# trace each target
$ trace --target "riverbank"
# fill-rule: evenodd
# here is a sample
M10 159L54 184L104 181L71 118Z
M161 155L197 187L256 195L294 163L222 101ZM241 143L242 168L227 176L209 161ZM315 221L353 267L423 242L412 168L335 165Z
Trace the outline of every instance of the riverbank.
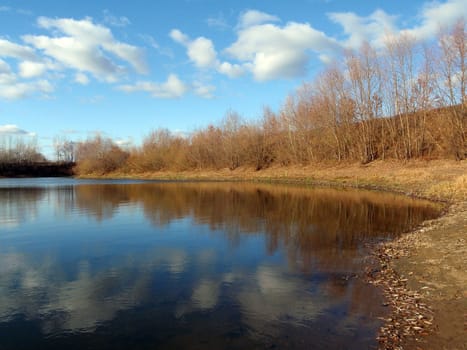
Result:
M415 231L406 234L394 241L382 244L375 250L375 271L370 277L373 283L377 283L385 290L386 302L390 310L380 334L381 349L467 349L467 328L467 274L465 270L467 253L467 161L404 161L378 161L367 164L322 164L303 167L275 167L259 171L248 169L178 172L165 172L138 174L113 173L105 176L109 177L178 180L247 180L273 182L292 182L323 186L364 188L402 193L407 195L441 201L446 204L446 214L438 219L426 223Z

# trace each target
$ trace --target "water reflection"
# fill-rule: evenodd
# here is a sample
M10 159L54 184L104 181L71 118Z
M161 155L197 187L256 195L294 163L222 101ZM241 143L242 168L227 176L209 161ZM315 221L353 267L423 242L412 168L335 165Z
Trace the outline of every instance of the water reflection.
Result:
M5 228L18 226L22 222L29 220L33 220L37 217L38 205L45 195L45 191L39 188L23 189L12 189L6 188L4 189L0 189L0 226Z
M430 204L395 195L249 184L139 183L141 184L73 185L50 187L0 188L0 348L63 347L93 347L121 333L123 345L160 348L234 348L269 347L310 348L331 348L346 344L351 348L359 349L374 345L375 315L382 312L378 293L352 275L361 272L365 241L387 238L438 214L438 208ZM25 342L20 335L25 329L36 329Z

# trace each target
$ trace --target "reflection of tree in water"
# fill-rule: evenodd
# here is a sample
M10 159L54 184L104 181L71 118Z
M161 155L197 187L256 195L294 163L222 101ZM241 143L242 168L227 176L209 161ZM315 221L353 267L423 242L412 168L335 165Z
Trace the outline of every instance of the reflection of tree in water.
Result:
M99 221L111 218L127 206L139 209L152 224L159 227L165 226L178 219L191 218L197 225L206 225L200 232L212 231L212 236L224 233L230 243L237 244L246 237L263 236L267 253L284 252L289 265L276 264L264 258L264 251L258 251L258 262L247 267L238 261L227 262L212 246L200 247L193 251L181 244L171 248L156 245L145 250L128 248L105 261L84 255L75 268L65 269L58 253L31 255L0 250L0 286L4 287L0 297L0 322L10 322L12 315L20 313L30 320L41 318L43 334L52 334L61 330L95 331L100 324L113 320L136 307L171 300L175 308L156 321L163 327L172 312L177 326L178 319L190 320L190 315L200 311L221 312L219 306L232 301L236 310L252 336L259 337L294 331L280 326L285 323L299 326L306 322L326 323L327 310L345 307L346 317L337 316L342 330L360 328L362 315L372 315L380 303L372 288L350 275L361 270L362 263L360 247L363 241L399 233L420 222L437 214L436 207L404 197L366 192L342 191L281 186L246 184L147 183L119 185L81 185L73 187L36 190L0 190L0 204L18 208L30 206L36 210L40 203L46 201L62 214L77 210ZM321 338L319 326L315 332ZM236 320L232 327L239 328ZM206 323L199 321L200 328ZM300 338L305 335L297 331Z
M272 254L279 249L285 250L290 269L326 275L328 280L323 286L327 294L337 299L348 298L352 314L357 314L367 308L373 308L377 302L370 302L368 298L376 298L363 283L347 278L353 273L362 270L362 254L359 249L370 239L378 239L398 234L423 221L437 215L438 209L431 204L396 195L358 191L340 191L325 189L308 189L293 187L221 183L223 184L155 184L112 186L106 188L81 186L77 188L79 203L83 204L81 194L86 193L93 207L99 203L114 207L128 201L139 204L143 208L145 216L156 226L163 226L177 219L190 216L199 224L207 224L211 229L225 232L230 241L236 244L245 236L264 234L267 252ZM97 195L99 202L92 199Z
M112 216L118 207L129 202L141 205L147 219L157 226L162 226L180 218L191 217L199 224L208 224L211 229L224 231L232 243L238 242L244 235L266 234L267 251L272 254L281 246L285 246L291 263L299 262L303 266L312 267L319 260L321 269L329 262L333 270L340 265L344 269L355 252L355 248L360 247L364 240L394 236L438 214L438 209L427 202L418 201L402 196L361 191L342 191L327 189L311 189L288 186L279 186L252 184L211 183L153 183L149 184L114 185L84 185L76 187L76 201L78 206L99 219ZM317 255L322 254L323 259L317 259Z
M93 217L99 221L112 218L120 206L128 202L129 202L129 193L122 186L108 185L82 185L76 187L76 199L75 199L77 207L82 209L86 214Z
M0 226L5 227L13 227L18 225L19 223L36 218L38 212L39 202L44 199L47 192L45 189L39 188L0 188Z
M320 245L332 244L337 247L355 245L364 237L399 234L427 219L437 215L438 209L431 204L396 195L357 191L341 191L326 189L303 189L292 187L278 187L263 185L219 184L183 184L166 183L160 184L106 185L82 185L76 187L77 194L76 199L77 205L98 219L110 218L118 207L129 202L142 204L145 215L154 225L161 226L183 217L192 216L198 223L209 224L212 229L221 229L229 233L236 234L239 230L243 234L264 231L271 236L271 251L283 240L297 238Z

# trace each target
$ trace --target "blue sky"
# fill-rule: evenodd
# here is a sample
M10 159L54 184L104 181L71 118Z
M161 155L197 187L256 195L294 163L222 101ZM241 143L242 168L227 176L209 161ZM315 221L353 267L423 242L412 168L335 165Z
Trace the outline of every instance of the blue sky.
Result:
M36 137L43 153L50 157L53 153L53 138L62 137L80 141L99 132L122 144L129 142L136 144L153 129L165 127L175 132L189 132L219 121L229 109L237 110L245 119L258 119L265 104L277 110L288 95L303 82L311 80L329 62L340 57L344 48L357 48L364 39L376 46L383 45L385 36L405 31L422 40L435 37L440 27L452 24L461 16L467 17L467 0L428 1L276 0L231 1L211 0L180 0L162 1L148 0L116 1L0 0L0 136Z

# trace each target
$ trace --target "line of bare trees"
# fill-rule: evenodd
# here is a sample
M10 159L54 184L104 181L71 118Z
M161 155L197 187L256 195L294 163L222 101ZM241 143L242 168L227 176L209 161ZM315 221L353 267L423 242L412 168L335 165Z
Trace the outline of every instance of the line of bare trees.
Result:
M466 63L466 28L464 20L460 20L451 28L440 33L437 39L431 42L419 42L407 34L387 38L383 48L375 48L366 43L358 50L347 50L342 61L329 66L312 82L304 84L293 94L288 97L280 110L275 112L265 107L261 120L246 123L236 112L229 111L221 123L198 130L187 137L176 135L161 128L147 136L141 146L128 150L122 150L111 141L99 137L77 144L76 151L79 171L85 173L102 173L118 170L129 172L168 170L210 169L252 167L258 170L273 165L307 164L323 161L357 161L367 163L377 159L450 158L461 160L467 158L467 104L465 93L467 80Z
M0 136L0 165L4 165L22 163L31 163L44 162L46 159L40 152L35 138L32 139L30 138L25 139L19 136L6 135L4 136Z

